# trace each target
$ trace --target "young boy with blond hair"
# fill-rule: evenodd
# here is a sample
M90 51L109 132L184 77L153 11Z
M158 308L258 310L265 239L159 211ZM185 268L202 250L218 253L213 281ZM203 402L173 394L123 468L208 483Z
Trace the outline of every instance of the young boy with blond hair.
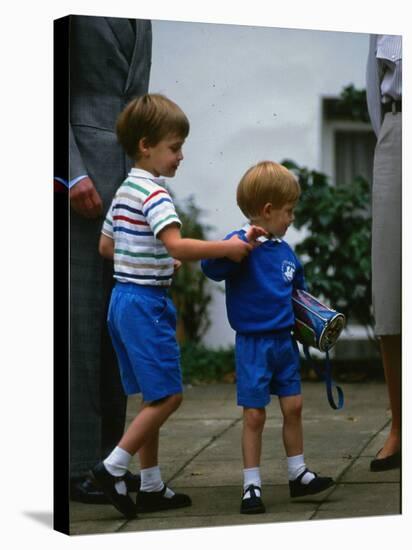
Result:
M115 507L127 518L135 518L137 510L144 512L189 506L191 502L189 495L177 494L163 483L158 462L159 429L167 419L179 406L182 400L182 383L176 334L176 311L168 293L177 260L199 260L203 258L228 258L236 264L246 257L253 247L236 236L226 241L204 241L181 237L180 228L181 224L162 176L173 177L183 159L182 147L189 132L189 121L181 109L172 101L160 94L147 94L131 101L120 115L117 124L118 139L128 155L134 159L135 165L116 193L103 225L99 246L102 257L114 259L114 275L116 282L111 298L108 315L108 326L117 356L124 390L127 395L142 393L143 405L117 445L105 460L94 467L91 473L95 481ZM136 505L128 493L124 479L130 459L139 452L141 484ZM259 230L255 229L251 231L255 237L259 235Z
M249 221L243 228L228 235L225 239L231 239L235 236L247 241L251 223L264 229L267 234L258 238L262 245L253 249L248 257L237 263L227 259L207 259L202 261L202 269L207 276L216 281L225 280L227 313L230 325L236 332L235 356L236 362L237 404L243 407L243 423L242 442L244 483L240 511L246 514L266 512L261 493L260 462L263 430L266 417L266 408L274 394L278 396L283 419L283 442L287 457L290 494L291 498L319 493L332 486L335 482L329 477L320 477L306 467L303 451L302 406L299 354L297 345L291 334L294 323L292 300L293 288L306 288L302 265L290 247L282 238L294 219L294 209L301 192L298 181L292 173L281 165L274 162L264 161L253 166L244 174L237 188L237 203L243 213Z

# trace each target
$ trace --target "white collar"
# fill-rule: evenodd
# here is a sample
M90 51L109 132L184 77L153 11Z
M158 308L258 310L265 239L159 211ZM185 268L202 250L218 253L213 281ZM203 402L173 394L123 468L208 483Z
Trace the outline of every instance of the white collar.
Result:
M155 183L162 185L166 185L166 182L165 178L161 177L155 177L154 175L147 171L140 168L132 167L129 173L129 175L134 177L138 177L151 180Z
M261 236L256 240L263 243L267 241L282 242L282 241L279 237L273 236L269 238L264 236ZM250 222L247 222L242 228L245 232L246 233L251 226Z

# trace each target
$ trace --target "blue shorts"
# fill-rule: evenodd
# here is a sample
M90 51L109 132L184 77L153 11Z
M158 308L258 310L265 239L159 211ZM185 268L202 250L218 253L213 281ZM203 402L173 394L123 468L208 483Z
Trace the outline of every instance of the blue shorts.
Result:
M237 402L239 406L255 408L264 408L271 400L270 394L283 397L301 394L300 364L298 346L288 331L263 336L239 334L236 335L236 351Z
M124 391L128 395L142 392L144 402L149 402L182 392L182 379L180 367L180 354L178 345L176 341L176 312L173 302L169 297L165 288L117 282L113 290L110 302L108 316L108 327L117 357Z

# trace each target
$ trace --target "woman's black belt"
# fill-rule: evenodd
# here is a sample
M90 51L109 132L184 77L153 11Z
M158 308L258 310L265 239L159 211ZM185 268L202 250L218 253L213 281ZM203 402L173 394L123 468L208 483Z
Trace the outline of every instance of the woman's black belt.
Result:
M398 100L394 101L390 101L382 104L383 112L386 113L391 112L395 114L395 113L402 112L402 100Z

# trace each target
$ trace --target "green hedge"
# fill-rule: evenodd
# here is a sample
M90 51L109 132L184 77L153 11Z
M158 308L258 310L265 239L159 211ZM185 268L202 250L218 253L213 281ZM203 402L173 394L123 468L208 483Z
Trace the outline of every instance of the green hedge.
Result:
M235 369L234 348L230 347L226 349L211 350L200 344L187 343L181 346L181 363L184 383L188 383L195 384L199 382L219 382L232 379Z
M235 365L234 348L230 347L225 349L211 350L202 345L190 344L183 344L181 348L181 362L184 384L193 384L219 382L226 382L231 383L235 382ZM383 372L380 359L373 358L357 360L332 360L334 380L345 382L359 382L383 379ZM317 381L318 377L305 358L301 358L301 372L302 380ZM316 359L316 363L321 369L324 364L322 359Z

